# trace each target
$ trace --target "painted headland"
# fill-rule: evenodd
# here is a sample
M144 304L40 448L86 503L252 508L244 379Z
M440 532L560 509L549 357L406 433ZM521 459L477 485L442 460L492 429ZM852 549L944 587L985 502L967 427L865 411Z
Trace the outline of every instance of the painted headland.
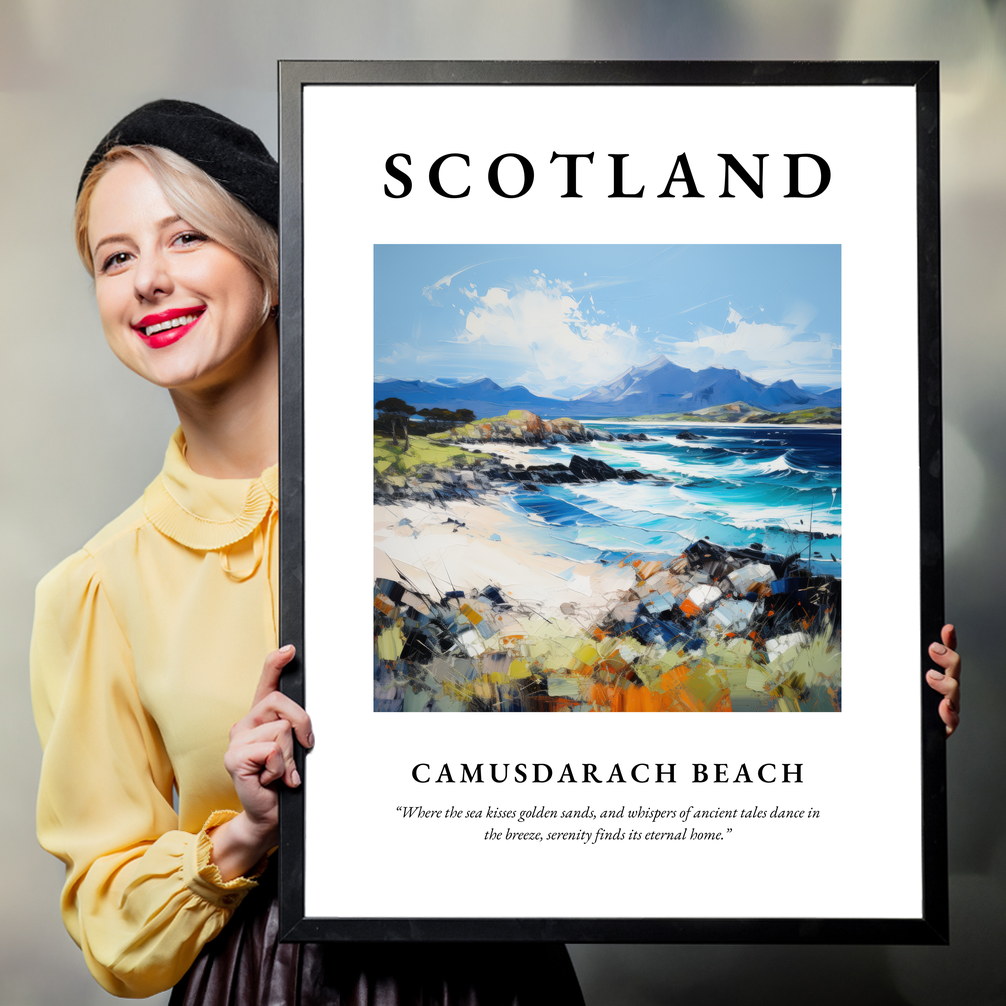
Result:
M384 711L837 711L841 709L841 426L840 249L836 246L451 246L375 246L374 521L374 709Z

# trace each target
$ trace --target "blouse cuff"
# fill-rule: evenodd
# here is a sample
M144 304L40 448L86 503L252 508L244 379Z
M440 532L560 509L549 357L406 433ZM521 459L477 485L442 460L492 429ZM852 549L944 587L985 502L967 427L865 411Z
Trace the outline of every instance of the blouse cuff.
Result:
M220 810L212 812L193 842L187 843L183 858L183 876L187 887L200 897L218 907L233 910L244 898L248 891L258 886L256 880L268 866L268 856L264 857L247 875L224 881L218 867L211 860L213 846L208 831L236 817L239 812L232 810Z

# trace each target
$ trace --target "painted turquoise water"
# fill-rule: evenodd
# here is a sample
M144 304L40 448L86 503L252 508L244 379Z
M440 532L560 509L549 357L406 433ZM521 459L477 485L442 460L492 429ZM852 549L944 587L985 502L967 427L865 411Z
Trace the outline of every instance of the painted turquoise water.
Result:
M508 496L506 505L528 517L555 545L566 545L571 556L621 560L627 553L657 557L675 556L690 543L703 537L728 548L761 544L766 549L788 555L799 552L814 572L841 576L841 430L816 428L675 426L589 422L584 425L614 433L646 433L648 442L601 441L536 448L534 463L567 463L573 454L600 459L615 469L638 469L664 477L668 482L607 482L540 486L540 492L516 491ZM677 438L683 429L706 438L698 441Z

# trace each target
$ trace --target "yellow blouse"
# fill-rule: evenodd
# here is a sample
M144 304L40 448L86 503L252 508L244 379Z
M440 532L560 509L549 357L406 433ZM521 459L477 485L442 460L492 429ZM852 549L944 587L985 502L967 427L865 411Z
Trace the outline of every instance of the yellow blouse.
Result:
M265 655L276 646L278 583L278 470L274 465L255 480L218 480L194 474L184 459L184 437L178 429L169 444L163 470L137 502L39 583L31 653L32 693L35 717L44 751L37 814L39 843L67 865L61 902L64 921L98 983L118 996L145 997L173 986L183 976L204 944L215 937L255 882L245 877L225 882L209 858L211 846L205 831L241 810L223 761L230 727L248 712ZM173 810L173 786L177 791L178 811Z

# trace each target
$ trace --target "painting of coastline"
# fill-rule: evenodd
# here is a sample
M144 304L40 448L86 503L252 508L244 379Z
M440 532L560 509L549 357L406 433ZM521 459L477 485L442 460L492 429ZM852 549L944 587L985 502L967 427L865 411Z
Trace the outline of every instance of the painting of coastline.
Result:
M841 710L841 248L834 245L377 245L374 251L374 709L378 711L500 711L832 712Z

